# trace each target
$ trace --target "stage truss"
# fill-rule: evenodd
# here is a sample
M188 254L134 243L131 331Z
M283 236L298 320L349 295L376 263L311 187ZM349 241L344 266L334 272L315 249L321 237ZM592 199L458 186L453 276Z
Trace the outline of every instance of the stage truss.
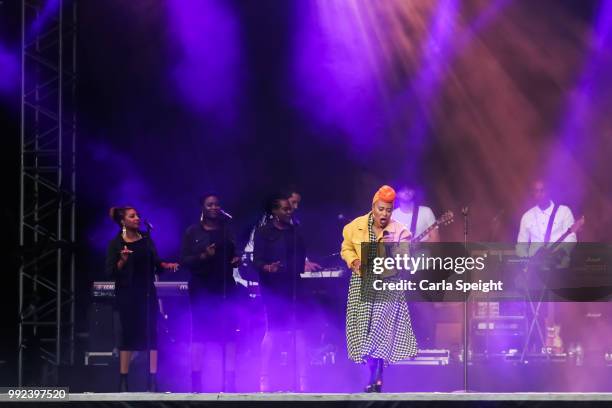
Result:
M74 300L75 266L74 249L75 237L76 81L76 1L22 0L22 70L21 107L20 245L22 249L22 262L19 273L19 337L18 384L23 385L27 376L38 383L57 384L59 367L74 362L74 323L75 317ZM24 371L33 367L42 368L24 376Z

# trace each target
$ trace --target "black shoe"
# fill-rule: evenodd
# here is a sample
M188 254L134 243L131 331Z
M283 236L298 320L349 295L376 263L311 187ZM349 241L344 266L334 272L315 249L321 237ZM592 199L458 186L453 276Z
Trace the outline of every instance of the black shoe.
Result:
M120 374L119 385L119 392L128 392L128 374Z
M378 393L382 392L382 382L377 382L373 384L368 384L365 389L365 392L368 393Z
M368 364L370 369L370 377L369 384L366 386L365 391L367 393L371 393L373 392L380 393L382 389L382 380L384 364L384 360L379 358L372 358L368 360Z
M150 392L158 392L157 381L156 373L149 373L147 384L147 391Z

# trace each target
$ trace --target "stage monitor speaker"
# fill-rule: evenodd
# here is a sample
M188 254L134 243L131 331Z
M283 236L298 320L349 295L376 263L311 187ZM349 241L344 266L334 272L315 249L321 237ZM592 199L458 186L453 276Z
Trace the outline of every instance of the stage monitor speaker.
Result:
M89 342L88 351L93 352L108 352L117 349L120 336L120 326L118 314L111 302L96 302L91 304L89 314Z

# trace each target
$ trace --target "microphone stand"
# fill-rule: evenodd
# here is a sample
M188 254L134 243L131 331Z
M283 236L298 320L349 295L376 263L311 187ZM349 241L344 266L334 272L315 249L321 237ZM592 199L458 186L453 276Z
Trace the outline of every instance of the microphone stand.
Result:
M221 210L221 214L225 218L222 222L223 252L222 251L223 261L222 271L223 275L223 290L221 306L222 313L226 314L226 317L234 318L232 313L227 314L227 289L228 263L231 263L231 259L228 260L228 224L233 218L232 216L223 210ZM228 318L223 318L222 337L222 374L221 378L222 382L222 391L226 393L227 373L227 348L230 342L234 340L233 336L228 342ZM234 350L234 374L236 370L237 350ZM232 336L236 335L233 327L234 321L229 326L232 330ZM235 251L230 255L234 258Z
M151 361L151 348L150 329L151 331L150 322L150 317L151 309L150 311L151 288L152 283L151 280L151 238L151 233L152 229L150 224L147 222L145 222L147 233L146 241L147 257L147 264L146 283L147 287L146 292L146 338L147 369L147 379L150 375Z
M223 265L222 269L223 277L223 290L221 306L222 313L226 314L227 279L227 223L226 225L227 220L222 220L222 226L223 248L222 259ZM223 318L222 337L222 361L221 365L222 373L221 379L222 383L222 391L226 392L226 376L227 354L226 348L228 344L226 336L228 327L226 318Z
M464 331L463 335L464 347L463 357L464 361L464 392L468 392L468 362L469 358L468 345L468 332L469 334L468 322L467 294L466 292L463 304ZM468 222L469 208L467 205L461 209L464 221L463 238L464 247L467 254L468 249L467 245L468 239Z
M293 390L299 390L299 380L297 346L297 281L299 268L298 261L297 234L297 223L293 223L292 227L293 229L293 261L294 265L293 274L292 307L292 335L293 357L294 366L293 375Z

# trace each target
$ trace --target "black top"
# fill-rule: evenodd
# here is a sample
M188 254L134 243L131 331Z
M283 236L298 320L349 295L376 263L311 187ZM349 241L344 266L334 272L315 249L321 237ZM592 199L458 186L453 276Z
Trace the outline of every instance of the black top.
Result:
M156 292L154 284L154 273L162 270L154 243L147 235L143 234L143 238L133 242L125 242L119 233L109 244L106 260L106 274L115 281L115 300L121 324L120 350L138 350L157 349L157 317L158 309ZM120 258L120 251L125 245L131 252L127 261L121 270L117 269L117 263Z
M233 267L230 261L237 255L231 225L224 222L218 230L205 230L201 223L190 225L184 234L181 251L181 265L189 269L193 280L197 280L197 284L206 288L208 292L221 294L225 291L232 291L236 288L233 276ZM212 242L216 244L214 256L202 260L200 256Z
M154 274L162 272L161 263L153 240L145 233L141 233L143 238L135 242L127 243L119 233L109 244L106 257L105 270L107 276L115 281L115 288L121 288L145 285L147 281L152 284L154 281ZM133 251L129 256L127 261L121 270L117 269L117 264L120 258L120 253L122 249L126 244L129 249Z
M269 293L291 299L295 283L297 291L295 295L300 296L300 274L304 271L305 257L305 245L299 227L291 226L285 229L278 229L272 222L256 229L254 241L254 264L260 275L260 283L263 296ZM263 266L280 260L281 266L278 272L265 272Z

